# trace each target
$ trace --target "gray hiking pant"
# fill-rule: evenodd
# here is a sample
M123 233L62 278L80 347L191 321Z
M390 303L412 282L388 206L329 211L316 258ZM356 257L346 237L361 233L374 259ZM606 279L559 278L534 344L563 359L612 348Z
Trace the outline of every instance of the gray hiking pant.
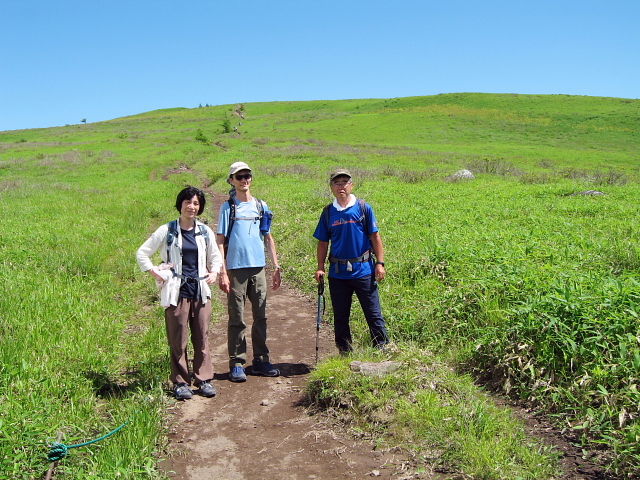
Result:
M231 290L227 295L229 320L228 325L228 349L230 370L236 366L245 366L247 359L247 345L245 333L247 325L244 321L244 309L247 298L251 302L253 321L251 332L251 340L253 351L253 358L265 362L269 362L269 351L266 344L267 334L267 322L266 311L267 289L266 273L264 266L254 268L248 268L228 270Z

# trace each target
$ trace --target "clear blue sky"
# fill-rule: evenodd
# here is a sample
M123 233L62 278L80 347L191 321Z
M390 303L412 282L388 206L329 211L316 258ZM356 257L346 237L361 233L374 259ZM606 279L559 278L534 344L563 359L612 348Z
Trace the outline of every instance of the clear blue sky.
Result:
M0 131L93 122L164 108L266 101L363 98L387 98L459 92L562 94L640 98L640 0L367 0L241 0L229 1L101 0L92 2L72 0L6 0L0 10Z

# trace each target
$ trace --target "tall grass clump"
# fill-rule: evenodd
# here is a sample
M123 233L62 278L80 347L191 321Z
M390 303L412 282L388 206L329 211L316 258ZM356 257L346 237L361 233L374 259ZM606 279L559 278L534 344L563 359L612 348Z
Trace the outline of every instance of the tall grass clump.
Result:
M640 297L640 283L632 277L603 279L596 276L579 279L553 281L547 290L541 291L510 309L508 327L484 336L474 356L479 375L490 383L500 383L503 390L527 398L562 420L563 426L579 434L585 444L601 444L610 446L614 453L610 460L616 469L624 470L638 464L640 460L638 413L636 407L640 402L638 383L640 379L640 344L638 328Z
M531 479L552 478L555 468L556 454L547 447L526 438L524 427L507 408L496 406L487 396L476 389L471 378L457 375L444 363L440 362L433 354L406 344L394 351L394 359L402 366L392 373L381 375L365 375L352 371L349 366L350 359L334 358L322 363L312 374L307 388L312 407L332 410L353 429L361 432L373 442L378 450L400 446L412 453L419 472L424 465L474 478L497 479L516 478ZM359 357L371 361L381 360L367 352L360 352Z
M126 427L108 439L70 452L57 466L55 474L78 478L160 478L154 460L162 447L163 412L166 400L163 390L166 358L162 325L148 313L141 313L138 301L143 292L142 285L132 283L132 233L146 234L130 220L153 204L148 195L129 191L125 165L122 178L102 176L112 168L84 166L84 177L75 179L73 168L58 175L51 172L47 183L40 183L39 167L24 161L16 165L21 181L3 191L0 212L5 221L0 249L0 280L5 287L0 303L0 479L42 478L49 466L47 454L51 444L58 440L67 445L91 441L128 422ZM64 180L68 188L59 188L56 179ZM67 161L59 156L59 166ZM8 182L14 173L8 170Z

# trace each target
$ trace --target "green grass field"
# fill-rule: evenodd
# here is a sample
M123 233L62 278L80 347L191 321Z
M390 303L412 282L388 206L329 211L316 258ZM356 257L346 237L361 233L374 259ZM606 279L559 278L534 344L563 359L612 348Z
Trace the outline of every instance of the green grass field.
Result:
M244 104L245 120L233 115L234 106L165 109L94 124L0 132L1 281L4 293L0 300L0 479L41 478L48 467L48 445L62 434L67 445L93 440L130 420L125 428L105 441L71 451L56 469L72 478L163 478L155 464L164 454L164 417L168 371L163 322L152 282L138 270L133 253L155 227L173 218L175 194L185 183L210 186L225 193L227 165L237 160L247 161L255 171L253 191L275 210L274 232L288 279L312 295L316 253L312 234L322 207L330 201L327 172L340 165L351 169L357 183L354 192L374 205L387 253L388 277L381 286L383 306L398 358L406 360L417 347L435 361L453 368L460 379L476 379L507 394L528 400L581 437L585 450L601 454L613 472L631 477L640 470L640 405L639 264L640 100L556 95L449 94L412 98ZM427 430L418 438L402 437L401 432L416 433L415 422L426 425L444 398L439 389L416 392L413 405L392 398L379 407L365 393L380 386L355 385L349 380L339 384L341 392L363 412L358 428L368 428L384 442L408 443L438 450ZM464 461L479 456L470 450L460 458L442 454L442 461L477 478L553 478L553 454L539 447L541 457L486 455L472 464ZM318 405L341 404L334 394L346 363L336 360L314 373L310 395ZM494 429L518 430L479 398L474 400ZM368 420L376 407L394 411L394 420L382 425ZM463 168L473 171L476 180L455 182L450 175ZM357 335L364 345L367 337L356 309ZM226 117L242 134L222 133ZM506 465L503 458L518 458L518 466ZM593 189L605 195L574 195ZM186 168L163 179L168 170ZM543 458L544 468L531 468Z

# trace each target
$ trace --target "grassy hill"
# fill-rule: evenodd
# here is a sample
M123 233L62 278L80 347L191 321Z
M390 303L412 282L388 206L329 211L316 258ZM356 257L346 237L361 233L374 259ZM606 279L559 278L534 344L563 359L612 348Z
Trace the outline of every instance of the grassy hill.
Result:
M104 472L119 472L125 478L156 478L155 459L161 452L167 364L162 316L152 285L138 272L132 255L153 228L173 217L172 203L183 184L208 185L223 193L228 165L237 160L247 161L256 172L254 192L275 210L274 230L288 278L312 294L315 244L311 236L321 209L329 200L327 173L338 165L350 168L356 179L355 193L374 205L387 251L388 278L381 286L384 312L396 345L429 350L439 359L511 395L530 400L580 436L586 449L612 444L611 468L623 475L639 469L640 339L637 324L640 299L638 230L640 161L640 100L591 97L469 93L405 98L244 104L243 119L233 112L237 105L164 109L93 124L0 132L1 281L6 293L0 299L0 412L0 478L32 478L46 470L47 442L63 431L67 445L96 438L133 417L133 423L98 449L73 451L61 468L75 478L103 478ZM454 181L451 175L464 167L474 172L475 181ZM316 380L326 386L313 394L332 391L331 374ZM509 478L504 476L477 473L478 478ZM215 212L206 212L205 218L215 224ZM579 195L593 189L605 195Z

